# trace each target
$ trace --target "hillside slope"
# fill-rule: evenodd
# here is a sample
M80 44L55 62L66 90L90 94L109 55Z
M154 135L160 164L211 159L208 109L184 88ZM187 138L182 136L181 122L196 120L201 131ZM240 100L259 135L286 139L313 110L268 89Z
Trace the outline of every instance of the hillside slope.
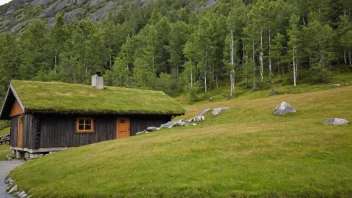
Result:
M91 1L83 0L65 0L61 1L41 0L14 0L9 3L0 7L0 32L10 31L11 32L17 32L26 27L36 19L48 19L48 26L51 27L55 22L55 15L58 13L63 13L67 23L75 19L87 18L96 21L106 18L110 15L114 15L121 9L124 4L131 3L135 3L138 5L144 5L152 1L150 0L119 0L115 1L95 0Z
M14 0L4 5L0 6L0 32L9 32L13 33L22 31L37 19L43 19L47 20L48 27L52 27L56 23L55 15L59 13L63 14L65 18L65 22L69 23L74 20L85 19L89 19L95 22L106 19L110 16L114 16L121 10L124 5L129 5L134 4L138 6L145 6L154 1L152 0L53 0ZM214 0L207 0L204 4L205 7L209 7L217 2ZM198 2L198 0L188 1L191 2Z
M231 109L216 117L206 114L206 120L192 127L170 129L121 140L103 142L57 153L27 163L13 171L9 176L16 180L19 187L36 197L231 197L244 196L263 197L348 197L352 192L352 125L338 126L328 126L321 123L331 117L342 117L352 121L352 87L335 89L311 93L284 95L252 100L233 100L216 103L197 105L188 107L187 116L191 117L207 107L229 106ZM295 114L279 117L272 114L273 109L282 101L287 101L299 110Z

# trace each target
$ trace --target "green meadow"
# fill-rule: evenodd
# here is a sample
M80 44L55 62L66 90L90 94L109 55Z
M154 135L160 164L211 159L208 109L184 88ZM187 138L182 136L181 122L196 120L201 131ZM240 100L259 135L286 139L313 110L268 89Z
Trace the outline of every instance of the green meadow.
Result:
M226 106L231 108L215 117L208 113L205 120L194 126L172 128L119 140L113 140L71 149L53 154L28 162L11 172L9 176L16 180L19 188L36 197L349 197L352 193L352 125L336 126L322 124L327 118L340 117L352 121L352 86L308 93L286 94L256 99L244 98L207 102L187 106L186 119L199 114L203 109ZM286 101L297 109L297 113L276 117L272 112L281 101Z

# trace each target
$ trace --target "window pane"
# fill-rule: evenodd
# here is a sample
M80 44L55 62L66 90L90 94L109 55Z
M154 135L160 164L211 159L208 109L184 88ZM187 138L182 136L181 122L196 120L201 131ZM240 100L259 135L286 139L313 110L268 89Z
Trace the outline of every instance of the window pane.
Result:
M84 130L84 125L79 124L81 125L79 125L79 130Z
M80 125L84 124L84 119L79 119L79 123Z
M91 119L85 119L85 124L91 124Z
M85 125L85 130L91 130L91 125Z

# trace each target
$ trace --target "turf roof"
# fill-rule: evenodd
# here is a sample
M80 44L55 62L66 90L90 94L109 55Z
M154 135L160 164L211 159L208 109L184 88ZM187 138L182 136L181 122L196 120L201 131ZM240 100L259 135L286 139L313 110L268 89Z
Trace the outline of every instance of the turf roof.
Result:
M63 83L59 82L47 82L31 81L13 80L11 83L22 103L26 111L45 111L65 112L94 113L106 113L129 114L166 114L170 115L179 114L184 114L185 110L180 104L164 93L160 91L143 90L105 86L103 91L88 85Z

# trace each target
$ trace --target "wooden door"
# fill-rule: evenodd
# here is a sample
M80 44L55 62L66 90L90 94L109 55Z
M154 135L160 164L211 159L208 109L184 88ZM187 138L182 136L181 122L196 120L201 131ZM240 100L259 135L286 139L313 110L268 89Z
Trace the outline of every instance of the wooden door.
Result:
M128 137L130 136L130 122L129 118L125 117L119 117L121 118L117 118L116 127L116 138L118 139Z
M22 148L23 146L23 116L19 116L18 123L18 130L17 147Z

